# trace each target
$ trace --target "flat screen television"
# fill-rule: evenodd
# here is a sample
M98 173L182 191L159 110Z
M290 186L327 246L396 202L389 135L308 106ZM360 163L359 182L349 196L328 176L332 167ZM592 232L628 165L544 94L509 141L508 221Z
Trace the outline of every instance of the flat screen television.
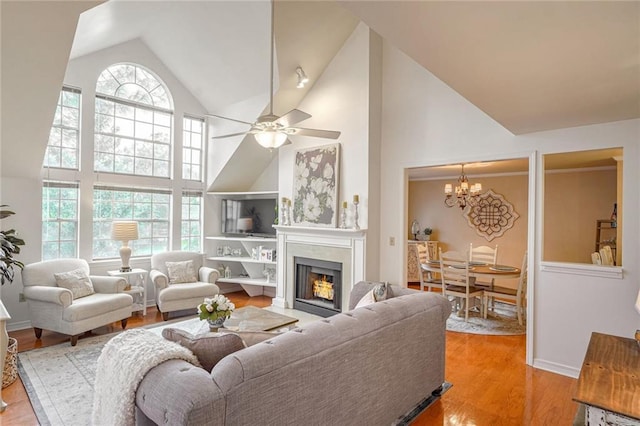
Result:
M273 227L276 217L277 198L253 198L249 197L245 199L221 199L221 233L228 236L252 236L271 237L275 236L276 231Z

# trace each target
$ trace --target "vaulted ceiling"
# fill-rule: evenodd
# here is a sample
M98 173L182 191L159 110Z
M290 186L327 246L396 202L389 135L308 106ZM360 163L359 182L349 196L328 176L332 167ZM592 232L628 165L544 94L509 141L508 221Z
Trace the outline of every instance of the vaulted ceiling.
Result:
M277 1L275 23L279 84L275 112L281 114L297 104L308 89L295 90L295 67L301 64L312 79L319 76L360 20L416 61L514 134L622 120L640 117L640 1L559 2L521 1L516 2L452 1ZM71 52L72 59L135 38L141 39L193 93L210 113L247 97L268 94L268 1L206 1L134 1L112 0L82 14ZM41 74L7 71L23 53L5 44L46 27L45 16L53 15L43 11L33 26L22 16L18 18L4 11L28 12L63 4L91 4L82 2L14 2L21 7L5 7L10 1L2 1L2 37L3 99L7 88L37 86ZM66 48L56 48L52 43L66 43L46 34L32 39L44 41L31 43L29 57L38 58L45 68L52 52L65 52ZM26 90L14 101L27 108L42 103L41 92ZM45 131L28 135L29 129L22 128L10 133L26 140L46 138L48 123L43 125ZM10 151L3 149L3 168L19 163ZM9 117L3 113L3 139ZM256 117L237 117L250 121Z

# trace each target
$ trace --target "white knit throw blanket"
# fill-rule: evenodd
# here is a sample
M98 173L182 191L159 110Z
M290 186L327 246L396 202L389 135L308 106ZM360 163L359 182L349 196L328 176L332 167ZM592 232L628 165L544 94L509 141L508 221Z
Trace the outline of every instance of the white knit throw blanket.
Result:
M97 425L112 425L122 426L135 425L135 396L137 388L147 372L156 365L171 359L182 359L195 365L200 366L199 362L192 352L176 343L167 340L162 337L144 329L131 329L123 332L112 339L105 345L98 359L94 387L94 396L92 416L92 424Z

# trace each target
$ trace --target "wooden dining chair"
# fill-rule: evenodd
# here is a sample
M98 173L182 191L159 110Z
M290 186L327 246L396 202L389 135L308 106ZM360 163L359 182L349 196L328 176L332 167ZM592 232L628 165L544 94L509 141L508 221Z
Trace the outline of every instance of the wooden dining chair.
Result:
M473 247L473 243L469 243L469 260L471 261L482 262L491 265L496 265L497 261L498 249L498 245L493 248L489 246L484 245L484 246Z
M443 293L446 298L450 296L458 300L463 300L465 314L465 322L468 321L471 302L477 298L480 302L480 308L482 313L483 290L472 285L469 274L469 267L468 254L454 251L442 252L440 248L439 252L440 262L440 270L442 283ZM458 312L464 308L459 305Z
M613 256L612 251L610 246L604 246L599 251L602 263L600 264L604 265L613 266L614 264Z
M509 300L515 302L518 321L520 325L523 325L526 317L526 304L527 282L527 252L525 252L522 262L521 271L518 283L517 288L512 288L495 286L491 289L485 289L483 294L484 296L483 305L483 317L487 319L489 299L495 299L496 298Z
M424 268L428 267L428 262L432 259L426 242L417 244L415 252L417 257L419 278L420 282L420 290L424 291L425 285L428 289L428 291L432 291L432 288L442 288L441 280L435 277L432 271Z

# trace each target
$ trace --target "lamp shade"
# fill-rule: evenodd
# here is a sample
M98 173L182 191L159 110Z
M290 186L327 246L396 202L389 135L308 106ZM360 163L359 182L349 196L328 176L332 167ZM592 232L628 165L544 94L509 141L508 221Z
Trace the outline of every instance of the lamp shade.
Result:
M254 134L254 137L259 144L265 148L273 149L282 146L286 142L287 138L287 134L282 132L275 131L268 129Z
M111 239L119 241L129 241L138 239L138 221L114 221L112 225Z

